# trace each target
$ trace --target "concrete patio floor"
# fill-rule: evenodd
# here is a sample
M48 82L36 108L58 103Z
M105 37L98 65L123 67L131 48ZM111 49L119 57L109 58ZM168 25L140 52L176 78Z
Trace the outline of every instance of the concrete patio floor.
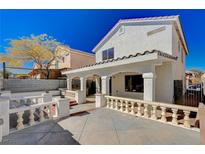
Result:
M142 118L135 117L130 115L111 110L106 108L94 109L94 103L87 103L72 107L71 112L72 116L61 119L57 121L48 121L43 123L11 134L3 138L3 142L1 144L16 144L21 145L28 144L43 145L41 144L50 145L55 144L59 145L64 144L70 145L89 144L124 144L135 144L133 145L142 144L150 145L167 144L199 144L199 132L197 132L157 122L150 120L146 120Z

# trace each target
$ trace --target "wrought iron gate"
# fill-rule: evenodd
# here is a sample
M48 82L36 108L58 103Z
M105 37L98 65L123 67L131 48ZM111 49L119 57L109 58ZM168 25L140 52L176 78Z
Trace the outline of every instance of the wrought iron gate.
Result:
M200 102L204 102L204 94L203 89L204 91L203 87L203 83L199 83L201 84L197 84L189 85L186 90L185 94L184 94L182 99L182 103L181 105L196 107L198 107L198 106Z

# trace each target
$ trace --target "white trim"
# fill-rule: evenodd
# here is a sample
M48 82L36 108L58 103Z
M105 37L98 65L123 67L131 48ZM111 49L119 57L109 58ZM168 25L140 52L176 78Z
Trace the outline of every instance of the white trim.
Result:
M74 53L81 54L88 56L94 57L95 55L95 53L88 53L88 52L76 49L70 47L65 45L59 45L58 47L57 45L56 51L58 48L66 50L68 52Z
M149 79L156 78L156 74L154 73L143 73L143 78Z
M147 61L151 60L155 60L159 58L157 53L151 53L153 54L145 55L144 55L137 57L126 59L119 61L115 61L107 63L105 63L101 65L93 65L95 66L81 68L67 71L61 73L64 74L68 74L82 72L91 70L95 70L98 69L111 67L123 65L135 63Z

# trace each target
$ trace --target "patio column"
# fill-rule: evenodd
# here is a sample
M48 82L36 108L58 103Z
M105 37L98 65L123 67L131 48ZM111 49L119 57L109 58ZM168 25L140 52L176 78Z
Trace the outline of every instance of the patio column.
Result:
M151 101L155 101L155 81L156 77L154 73L150 72L151 73L145 73L143 74L144 82L144 100Z
M110 77L106 76L102 76L101 79L102 93L102 94L109 95L109 81Z
M72 79L71 79L67 77L67 88L68 90L72 90Z
M86 79L84 77L80 77L80 89L81 91L85 91L86 93Z
M96 108L97 108L101 107L106 106L106 102L105 95L109 95L109 78L111 77L106 76L102 76L101 79L101 93L98 93L94 96L96 96L95 101ZM100 80L99 78L98 83L96 80L96 85L97 87L97 82L100 88Z
M101 92L100 85L100 78L98 77L95 78L96 84L96 93L100 93Z

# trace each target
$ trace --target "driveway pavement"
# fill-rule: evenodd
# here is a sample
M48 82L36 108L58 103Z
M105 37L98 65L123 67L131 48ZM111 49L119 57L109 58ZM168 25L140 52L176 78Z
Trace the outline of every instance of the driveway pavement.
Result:
M124 144L144 144L148 145L169 144L199 144L199 132L194 131L157 122L136 117L116 111L111 110L106 108L94 109L94 104L83 104L72 108L72 116L61 119L57 121L48 121L42 124L38 125L19 131L8 136L3 138L3 142L0 144L46 144L48 145L55 144L59 145L64 144L74 145L83 144ZM86 108L86 112L81 110ZM78 111L82 111L82 112L75 113Z

